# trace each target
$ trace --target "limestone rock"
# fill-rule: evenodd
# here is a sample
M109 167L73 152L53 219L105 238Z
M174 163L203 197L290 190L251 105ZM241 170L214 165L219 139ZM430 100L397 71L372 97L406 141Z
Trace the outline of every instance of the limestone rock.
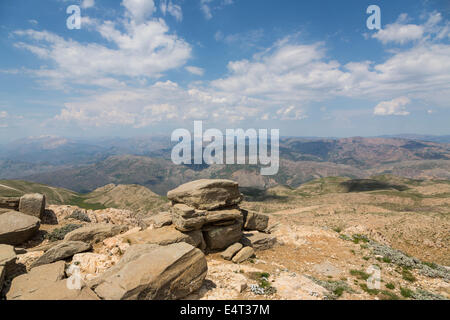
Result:
M242 236L242 222L237 220L234 224L227 226L213 226L205 227L203 231L204 237L208 248L212 250L220 250L226 248L232 244L239 241Z
M204 243L202 232L198 230L189 232L182 232L178 230L173 226L169 226L156 229L147 229L143 231L131 234L123 239L130 244L146 244L169 245L175 243L185 242L195 247L202 247L203 241Z
M67 283L68 279L64 279L53 283L45 287L40 288L37 290L21 297L20 300L47 300L56 301L65 300L74 301L79 300L83 301L92 300L100 300L98 296L88 287L82 287L80 290L76 289L69 289Z
M83 253L75 254L72 259L71 263L76 265L79 268L81 277L85 281L90 281L104 272L115 265L119 260L118 256L112 255L103 254L87 252L88 253Z
M236 254L233 258L232 261L235 263L241 263L252 257L255 253L254 249L251 247L244 247L238 252Z
M64 261L59 261L52 264L44 265L34 268L29 273L21 275L13 279L10 289L7 293L6 296L8 300L26 300L30 294L45 288L63 279L65 274L64 269L65 269L65 265Z
M181 185L175 189L168 192L167 197L174 203L182 203L198 209L207 210L211 210L236 205L242 201L243 197L238 188L238 184L230 180L221 180L203 179Z
M246 219L246 221L244 227L245 230L252 230L263 231L267 229L269 220L269 216L264 214L253 212L248 212Z
M36 261L30 266L33 268L41 265L48 264L71 257L77 253L88 251L92 248L90 244L84 242L78 241L65 241L59 244L58 244L47 251Z
M16 260L16 253L13 246L0 244L0 266L4 266L4 267L14 263Z
M241 240L241 242L244 246L248 246L252 247L256 250L264 250L272 248L275 245L276 241L276 237L272 235L266 234L257 231L254 231L250 232L245 232Z
M97 295L103 299L110 300L153 300L180 299L200 288L206 276L207 270L207 265L205 256L201 251L186 243L177 243L166 246L151 246L146 248L132 260L114 267L114 271L106 273L102 276L94 290Z
M112 237L123 232L127 231L128 227L119 225L107 224L95 224L82 227L72 231L65 236L64 241L81 241L90 243L94 243L99 242L107 238Z
M205 211L195 210L195 208L188 206L184 204L175 204L171 210L173 223L178 230L183 231L187 231L198 230L202 228L206 221L206 215Z
M10 211L13 210L18 212L20 199L19 197L0 197L0 208L3 209Z
M157 214L148 218L143 219L143 221L147 227L152 226L155 228L160 228L166 226L168 226L172 224L172 214L169 212L164 212Z
M19 212L11 211L0 215L0 244L4 244L17 245L22 243L30 239L36 232L39 228L40 224L40 220L38 218L21 213Z
M243 215L241 211L237 208L232 208L230 209L223 209L211 211L206 211L206 224L214 224L226 222L231 222L232 225L235 219L236 220L243 221Z
M44 213L46 200L44 195L35 193L37 194L26 194L20 198L19 207L19 211L22 213L33 216L37 218L41 219Z
M231 260L235 254L243 248L243 246L242 244L237 242L230 246L223 252L221 253L221 257L226 260Z

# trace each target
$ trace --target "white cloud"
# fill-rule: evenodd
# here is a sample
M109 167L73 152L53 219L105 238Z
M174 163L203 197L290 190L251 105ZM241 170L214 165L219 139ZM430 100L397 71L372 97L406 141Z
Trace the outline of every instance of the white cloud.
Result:
M81 7L84 9L90 8L95 6L95 0L83 0L81 4Z
M121 4L127 9L126 15L138 23L142 23L143 22L156 11L156 8L153 0L123 0Z
M122 27L111 21L101 22L91 19L84 20L106 40L113 44L107 46L94 43L82 43L72 40L67 40L53 33L45 31L25 30L17 31L13 34L25 40L15 43L16 47L26 49L42 59L49 61L53 64L53 68L47 67L29 72L42 79L49 85L64 85L65 82L91 85L112 86L116 87L123 84L117 77L144 77L159 78L165 71L183 66L190 57L191 53L191 46L178 36L169 33L169 29L163 19L154 19L139 23L145 12L149 13L153 11L152 1L125 0L124 4L127 8L126 14L130 16L130 21L123 21Z
M442 16L439 12L430 13L426 22L422 25L412 24L405 24L409 19L406 13L401 14L395 23L386 25L385 28L372 35L372 37L379 40L384 44L390 43L405 44L412 41L419 41L433 39L439 40L450 36L448 21L444 26L438 24L442 21Z
M186 66L185 69L189 72L195 75L202 76L204 75L204 69L198 67L192 66Z
M383 116L392 115L405 116L410 114L409 112L405 110L405 106L410 103L410 99L406 97L401 97L388 101L383 101L376 105L374 109L374 114L377 115Z
M160 9L163 14L164 15L168 14L167 13L173 16L178 22L182 21L183 16L181 7L179 5L175 5L169 0L170 1L165 0L161 0L160 5Z
M225 6L230 5L234 3L233 0L219 0L221 1L215 0L200 0L200 10L203 12L204 16L207 20L210 20L213 16L212 14L213 10L218 10L224 7ZM212 3L218 3L213 7L212 8Z

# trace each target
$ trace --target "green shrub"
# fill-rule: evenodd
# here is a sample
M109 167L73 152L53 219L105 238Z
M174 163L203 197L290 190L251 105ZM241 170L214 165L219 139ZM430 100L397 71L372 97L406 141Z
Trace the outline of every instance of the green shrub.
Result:
M392 283L388 283L384 286L387 286L385 287L392 290L395 289L395 285Z
M63 240L66 235L67 234L74 230L78 229L79 228L83 226L81 225L73 224L69 224L60 228L54 229L51 233L47 234L46 238L53 242L54 241Z
M407 288L401 287L400 288L400 292L403 297L408 298L412 298L414 294L415 293L411 290Z

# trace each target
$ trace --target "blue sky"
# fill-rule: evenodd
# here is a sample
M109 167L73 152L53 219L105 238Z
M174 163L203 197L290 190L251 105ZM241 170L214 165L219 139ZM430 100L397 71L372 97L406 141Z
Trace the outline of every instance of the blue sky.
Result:
M230 0L2 0L0 7L0 143L29 136L53 135L79 137L126 136L168 133L177 128L192 129L194 120L204 120L204 127L219 128L279 128L282 136L368 136L405 133L432 134L449 134L450 106L450 6L448 1L380 1L348 0L344 1ZM66 26L68 5L80 5L82 18L81 29L69 30ZM381 10L381 30L369 30L366 25L368 5L377 4Z

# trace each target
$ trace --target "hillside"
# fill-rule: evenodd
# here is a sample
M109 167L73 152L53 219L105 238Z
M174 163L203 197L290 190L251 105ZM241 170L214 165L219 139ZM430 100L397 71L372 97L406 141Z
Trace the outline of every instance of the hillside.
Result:
M46 185L19 180L0 180L0 197L19 197L27 193L40 193L46 195L47 204L66 205L74 205L81 208L94 210L108 208L126 209L131 210L138 214L146 214L150 211L155 211L163 210L167 203L167 199L159 196L145 187L137 185L116 185L110 184L97 189L92 192L84 194L61 188L51 187Z

